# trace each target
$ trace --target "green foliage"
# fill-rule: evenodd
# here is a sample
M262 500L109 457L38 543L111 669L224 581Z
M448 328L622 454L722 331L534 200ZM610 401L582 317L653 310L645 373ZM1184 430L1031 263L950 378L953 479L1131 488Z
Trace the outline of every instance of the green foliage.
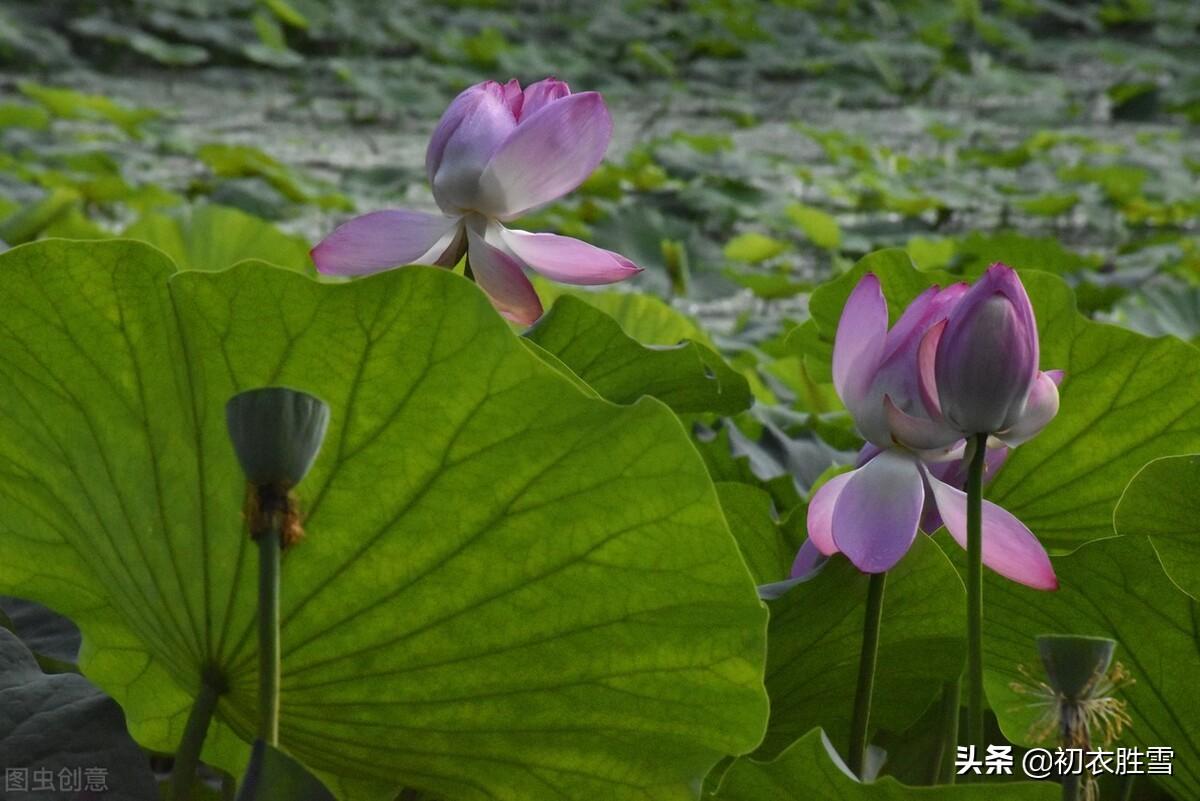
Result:
M587 397L523 346L474 286L446 270L412 267L348 285L326 285L253 262L225 273L181 273L159 252L138 243L46 241L0 255L7 304L0 350L0 453L5 454L0 545L7 557L2 590L52 602L81 626L85 642L79 667L123 704L133 734L145 747L173 750L202 671L218 671L229 683L204 749L205 760L240 775L255 714L254 594L240 509L244 490L224 428L223 404L237 390L269 384L293 385L325 399L333 410L326 446L299 491L308 537L284 560L281 744L347 798L389 798L401 782L461 799L540 797L551 784L556 797L644 798L648 792L679 796L723 754L746 752L759 741L766 710L761 680L764 613L729 533L706 471L676 418L657 400L622 407Z
M1126 489L1115 512L1114 524L1119 535L1149 535L1167 572L1178 586L1194 598L1200 600L1200 539L1197 535L1197 521L1200 517L1200 457L1193 454L1165 457L1152 461L1139 471Z
M1052 593L1036 592L990 574L985 578L985 660L987 695L1006 736L1015 743L1030 744L1030 731L1040 710L1030 706L1030 697L1013 692L1012 683L1030 684L1031 679L1021 674L1022 665L1035 680L1041 675L1034 637L1039 634L1070 633L1114 638L1119 644L1115 656L1135 681L1114 694L1127 703L1131 722L1119 743L1144 747L1168 743L1174 748L1173 773L1153 778L1177 798L1195 797L1200 790L1200 756L1191 722L1200 716L1200 696L1196 691L1194 666L1197 647L1196 601L1177 588L1163 571L1152 543L1143 537L1106 538L1083 546L1073 554L1053 560L1061 589Z
M102 776L107 789L120 792L120 798L132 801L151 801L158 797L154 778L144 755L127 734L121 707L79 675L69 673L48 675L42 672L31 653L14 634L0 627L0 754L4 756L6 770L24 770L28 786L37 787L30 780L36 772L51 771L55 787L64 785L60 773L66 773L65 781L82 788L85 771Z
M712 797L716 801L776 801L787 798L797 798L797 788L821 789L821 797L841 801L1008 801L1053 801L1061 796L1054 783L1019 783L930 787L908 787L888 776L874 782L861 783L849 770L824 731L817 728L798 739L772 761L760 761L756 756L737 759L723 777L718 790Z
M825 565L817 575L799 583L769 604L771 611L766 683L771 702L771 717L766 736L755 757L773 758L815 725L827 728L831 739L843 748L848 745L862 627L865 614L868 579L840 555ZM959 676L965 660L965 636L962 621L966 593L952 564L930 538L920 535L908 555L888 574L884 604L871 727L901 730L917 720L941 690L943 682Z
M526 335L534 342L556 356L601 396L616 403L632 403L645 394L656 397L678 412L712 412L732 414L748 408L752 400L747 382L718 355L703 345L685 341L674 347L646 347L626 335L611 317L575 297L563 295Z

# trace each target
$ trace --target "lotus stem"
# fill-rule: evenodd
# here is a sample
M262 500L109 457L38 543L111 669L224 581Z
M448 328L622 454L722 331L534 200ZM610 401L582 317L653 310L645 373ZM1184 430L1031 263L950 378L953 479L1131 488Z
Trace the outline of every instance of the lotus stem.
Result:
M279 691L281 667L280 662L280 576L281 534L278 524L278 516L270 515L271 525L257 540L259 548L259 660L260 687L259 698L260 709L259 738L273 746L278 746Z
M971 450L967 486L967 631L968 635L967 694L967 721L968 741L981 753L985 752L984 717L983 656L982 647L983 625L982 524L982 482L986 456L987 434L976 434L970 444Z
M175 754L169 785L168 797L173 801L188 801L200 761L200 756L210 723L215 712L222 689L219 682L210 681L206 676L201 682L200 690L191 708L179 746Z
M959 729L961 685L961 676L944 684L940 706L940 725L941 739L933 769L933 779L930 784L953 785L956 778L955 763Z
M862 779L868 742L869 724L877 657L886 577L886 572L870 574L864 624L857 685L854 704L848 766L853 773Z

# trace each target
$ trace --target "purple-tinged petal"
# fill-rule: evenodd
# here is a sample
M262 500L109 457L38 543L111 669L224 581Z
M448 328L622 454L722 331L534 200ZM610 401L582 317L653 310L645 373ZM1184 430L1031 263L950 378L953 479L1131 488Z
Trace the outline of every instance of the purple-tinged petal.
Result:
M1064 371L1060 369L1052 369L1054 370L1045 371L1045 375L1049 376L1054 383L1056 387L1059 387L1065 377Z
M460 219L406 210L387 210L369 213L352 219L337 228L312 249L311 256L319 272L337 275L361 275L409 264L433 264L440 258L461 223ZM445 246L438 247L444 240Z
M515 120L519 121L522 114L525 97L518 79L514 78L502 86L503 95L503 99L505 103L509 108Z
M585 92L564 97L523 116L519 124L490 159L478 180L479 196L474 209L494 218L510 219L531 208L553 201L578 187L600 164L612 135L612 119L600 95L595 92Z
M926 331L919 346L917 365L919 390L922 403L933 420L942 420L942 415L938 394L935 369L936 355L940 341L946 327L946 321L942 320Z
M925 461L926 470L935 477L955 488L961 489L965 488L967 476L967 463L964 458L965 445L957 451L953 459L932 463ZM994 446L989 444L985 457L983 480L985 484L993 480L1011 452L1009 448L998 442ZM927 496L927 500L921 526L922 530L931 534L944 525L931 492Z
M504 89L494 81L486 81L474 85L464 90L452 101L443 114L434 130L426 150L426 169L428 179L431 185L443 158L447 144L464 120L481 103L491 98L503 101ZM508 134L515 125L515 117L512 124L498 136L497 146Z
M798 551L789 572L789 579L795 579L804 578L823 566L827 558L815 545L811 540L806 540Z
M864 443L856 457L855 466L856 468L864 466L866 463L881 453L885 449L869 441Z
M878 278L873 274L867 273L860 280L848 298L842 312L835 337L832 364L833 379L836 391L853 416L862 416L864 402L884 349L888 323L887 307Z
M833 511L840 494L856 471L834 475L814 493L809 502L806 520L808 539L821 553L827 556L836 553L838 549L834 542L832 530Z
M528 115L536 112L546 105L571 94L570 89L567 83L552 77L528 85L524 92L524 103L521 115Z
M573 238L546 233L533 233L517 230L510 230L496 224L497 233L512 254L534 270L551 279L563 283L582 285L608 284L624 280L638 274L642 269L621 255L591 245Z
M887 333L885 345L880 361L885 362L901 351L913 346L916 340L927 327L927 316L940 290L935 286L931 286L915 298L905 309L895 324Z
M995 436L1010 447L1016 447L1037 435L1056 416L1059 406L1059 394L1056 380L1050 373L1042 372L1038 377L1030 391L1018 420L1011 428ZM1061 371L1053 371L1058 373L1061 381Z
M456 214L479 209L481 204L481 176L486 166L515 130L517 123L502 86L495 82L485 82L459 96L444 116L427 151L427 166L430 170L430 180L434 196L439 206L448 213ZM453 107L462 100L460 108Z
M944 449L960 440L961 436L953 430L939 423L910 415L901 410L892 400L890 396L885 396L884 404L887 422L894 440L905 447L920 451Z
M1053 590L1059 587L1049 556L1032 532L1012 514L992 502L984 500L982 506L982 559L984 564L1004 577L1035 589ZM927 471L926 476L939 512L947 529L956 541L965 549L967 541L967 498L966 493L941 481Z
M468 225L468 259L476 281L487 294L498 311L507 318L522 325L531 325L542 315L542 306L536 292L517 261L499 248L493 246Z
M921 471L915 459L895 451L885 451L855 472L842 490L835 504L832 521L834 545L862 571L875 574L890 569L906 554L915 539L923 508L925 492Z
M940 338L934 366L941 412L964 435L1002 431L1014 425L1038 371L1038 337L1031 304L1016 272L1001 264L994 264L958 302L949 316L946 329Z

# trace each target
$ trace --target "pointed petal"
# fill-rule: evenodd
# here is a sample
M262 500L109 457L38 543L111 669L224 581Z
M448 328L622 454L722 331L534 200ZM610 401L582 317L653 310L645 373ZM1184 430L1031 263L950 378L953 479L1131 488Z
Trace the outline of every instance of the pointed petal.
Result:
M431 264L441 256L443 249L435 248L443 238L452 238L453 230L461 223L459 219L407 210L386 210L366 214L352 219L338 227L312 249L311 255L320 273L339 275L360 275L408 264Z
M567 96L571 94L570 89L567 83L552 77L530 84L524 91L524 103L522 109L522 115L528 115L534 113L549 103Z
M856 471L852 471L834 476L819 488L809 501L807 513L807 524L808 540L823 554L827 556L836 553L838 549L833 540L832 527L833 511L838 498L846 485Z
M815 545L811 540L806 540L802 545L795 558L789 573L789 579L798 579L806 577L824 565L827 558Z
M558 282L581 285L610 284L634 276L643 270L620 254L599 248L573 238L546 233L535 233L506 229L496 224L496 233L517 258L539 273Z
M913 458L894 451L885 451L853 474L838 497L833 513L832 526L835 545L863 572L878 573L890 569L907 553L915 538L923 507L925 494L921 471Z
M524 100L525 98L518 79L514 78L502 86L504 102L509 108L513 116L514 120L519 120L523 111Z
M878 278L870 273L866 273L850 295L843 309L835 337L832 368L834 384L838 395L853 415L864 401L884 349L888 323L887 307Z
M1006 431L998 433L996 437L1010 447L1016 447L1037 435L1056 416L1059 406L1059 393L1054 376L1047 372L1042 372L1035 381L1016 424ZM1061 371L1053 371L1058 373L1061 381Z
M1028 528L1010 513L992 502L984 500L982 512L982 558L985 565L1006 578L1036 589L1047 590L1057 589L1058 583L1050 560L1044 548ZM967 498L966 493L943 482L927 472L926 477L944 524L956 541L965 549L967 541Z
M487 294L496 308L507 318L522 325L530 325L542 315L542 307L536 292L523 272L519 263L502 250L487 243L484 239L468 226L468 259L476 281Z
M932 419L940 421L942 417L937 388L935 367L938 345L947 325L947 321L943 319L925 332L918 350L918 384L922 402Z
M961 439L961 435L945 426L936 422L910 415L899 409L889 396L885 396L884 403L886 418L894 440L899 444L909 448L922 451L943 449Z
M600 95L593 91L563 97L523 116L519 124L492 156L479 179L479 201L474 209L499 219L510 219L533 207L555 200L579 186L600 164L612 135L612 119Z

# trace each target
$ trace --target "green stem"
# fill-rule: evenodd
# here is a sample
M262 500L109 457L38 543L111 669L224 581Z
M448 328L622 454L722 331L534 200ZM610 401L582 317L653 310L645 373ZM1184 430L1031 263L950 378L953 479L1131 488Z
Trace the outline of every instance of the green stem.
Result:
M280 603L280 532L274 522L268 531L263 532L259 538L259 662L260 686L259 701L260 709L259 738L268 744L278 746L279 691L280 677L280 637L279 633Z
M971 443L974 449L969 466L967 486L967 597L968 669L967 722L968 742L976 747L978 753L984 753L984 701L982 644L983 626L982 525L982 480L986 454L987 434L976 434Z
M1133 797L1133 790L1137 780L1137 774L1130 773L1125 776L1121 792L1121 801L1130 801Z
M940 704L940 727L941 737L937 753L937 759L933 767L933 784L951 785L955 783L956 775L955 763L957 754L960 712L961 676L952 681L946 682L943 686L942 696Z
M1079 801L1082 797L1082 791L1084 780L1084 775L1077 773L1064 773L1060 776L1062 792L1061 798L1065 801ZM1064 715L1060 727L1060 743L1063 748L1078 747L1078 739L1072 735L1072 716ZM1085 741L1085 752L1087 746Z
M868 741L868 732L881 622L886 576L885 572L870 575L864 624L857 685L854 705L848 767L856 775L862 778Z
M188 801L194 783L202 749L211 720L215 712L220 693L218 688L208 681L202 680L199 693L192 706L185 727L184 733L174 757L174 763L169 783L169 797L173 801Z

